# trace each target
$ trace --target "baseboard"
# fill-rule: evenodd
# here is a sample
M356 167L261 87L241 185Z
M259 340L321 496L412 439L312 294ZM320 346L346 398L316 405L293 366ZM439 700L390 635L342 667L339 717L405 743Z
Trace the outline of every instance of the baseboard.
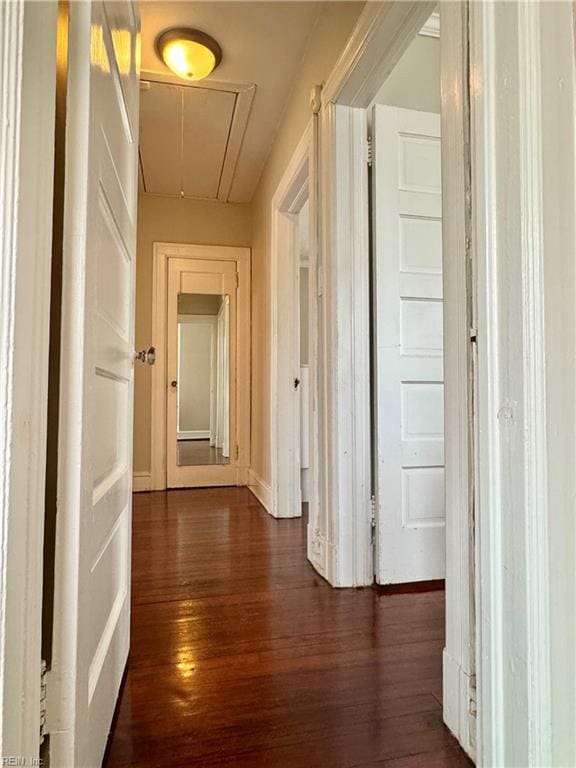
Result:
M211 435L210 430L193 430L189 431L181 431L177 433L177 440L201 440L210 439Z
M133 474L133 492L147 492L151 490L151 473L144 471L134 471Z
M272 514L272 490L269 484L264 481L253 469L248 469L248 486L250 490L269 514Z

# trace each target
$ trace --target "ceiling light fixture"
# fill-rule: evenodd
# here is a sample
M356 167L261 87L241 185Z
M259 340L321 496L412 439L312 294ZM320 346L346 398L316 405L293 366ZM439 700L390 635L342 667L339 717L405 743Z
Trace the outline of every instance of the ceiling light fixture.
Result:
M220 63L222 59L222 52L218 43L210 36L196 29L180 28L174 28L161 33L156 40L155 46L159 57L163 60L167 67L179 77L186 80L200 80L208 76Z

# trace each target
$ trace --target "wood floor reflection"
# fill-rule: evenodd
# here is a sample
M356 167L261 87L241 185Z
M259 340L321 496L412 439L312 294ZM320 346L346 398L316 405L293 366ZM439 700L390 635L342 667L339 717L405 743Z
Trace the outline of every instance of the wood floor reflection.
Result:
M305 559L306 526L303 520L272 520L246 488L136 494L134 504L132 645L128 670L107 753L106 767L123 766L233 768L435 768L471 765L441 722L441 659L443 643L443 592L384 596L371 589L333 591L314 571Z
M225 465L229 464L229 458L223 456L222 450L211 446L209 440L177 440L177 460L178 466L194 466L217 465Z

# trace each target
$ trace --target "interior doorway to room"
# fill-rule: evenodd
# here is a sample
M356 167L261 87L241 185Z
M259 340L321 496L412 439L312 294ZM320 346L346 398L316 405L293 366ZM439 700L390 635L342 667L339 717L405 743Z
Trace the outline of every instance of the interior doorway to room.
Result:
M414 39L380 89L368 110L369 139L371 143L372 314L374 494L376 499L375 580L381 584L439 581L445 577L444 423L442 261L442 211L440 125L440 37L420 33Z
M310 229L309 202L307 199L297 216L297 258L298 302L297 311L300 371L299 380L297 388L299 395L299 417L298 422L300 445L300 490L303 513L307 513L310 491L310 412L309 342L310 326L309 322L310 310L310 264L309 260L310 248Z
M314 513L317 486L316 411L317 327L316 323L318 299L316 288L316 245L310 194L309 161L311 149L312 132L309 128L305 133L275 193L272 203L271 293L272 313L271 388L271 497L268 511L275 517L299 517L305 511Z

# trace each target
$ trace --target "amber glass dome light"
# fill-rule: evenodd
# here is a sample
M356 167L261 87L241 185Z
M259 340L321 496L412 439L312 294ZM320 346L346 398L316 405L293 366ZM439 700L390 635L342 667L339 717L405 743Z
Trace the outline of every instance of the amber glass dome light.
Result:
M156 50L159 56L170 70L179 77L186 80L200 80L208 76L220 63L222 58L222 52L218 43L210 36L196 29L177 28L168 30L160 34L156 41Z

